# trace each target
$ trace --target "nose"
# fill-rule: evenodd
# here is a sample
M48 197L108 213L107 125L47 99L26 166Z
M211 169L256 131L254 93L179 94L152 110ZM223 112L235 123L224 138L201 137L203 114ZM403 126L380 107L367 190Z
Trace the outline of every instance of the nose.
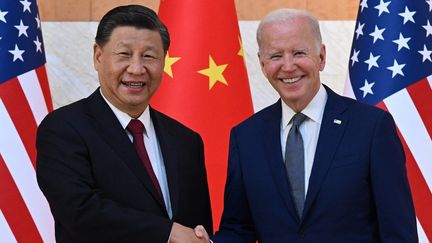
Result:
M136 75L140 75L146 72L145 66L143 61L141 58L137 57L134 57L130 59L130 62L128 66L127 71L128 72L131 74Z
M293 56L289 55L284 55L283 59L282 68L281 66L282 71L289 72L291 72L295 70L296 66Z

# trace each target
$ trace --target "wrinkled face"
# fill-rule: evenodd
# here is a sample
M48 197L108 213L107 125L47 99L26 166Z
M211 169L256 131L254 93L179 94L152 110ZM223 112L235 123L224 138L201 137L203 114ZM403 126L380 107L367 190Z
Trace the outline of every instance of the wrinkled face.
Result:
M323 70L325 65L325 45L319 44L312 31L306 18L302 17L296 17L290 20L266 23L263 27L261 34L261 48L258 54L262 70L264 74L274 88L279 94L284 102L295 111L298 112L305 108L313 98L318 91L320 86L319 72Z
M152 96L160 85L164 68L164 53L161 36L158 32L146 29L140 29L133 27L125 27L121 26L114 29L109 41L102 47L96 44L94 47L94 66L98 73L101 90L105 97L117 108L133 117L138 117L146 108Z

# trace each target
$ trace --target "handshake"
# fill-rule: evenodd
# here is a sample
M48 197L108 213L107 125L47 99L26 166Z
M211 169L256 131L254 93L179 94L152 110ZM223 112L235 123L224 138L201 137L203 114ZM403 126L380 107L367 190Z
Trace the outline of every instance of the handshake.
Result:
M174 221L168 243L200 243L207 243L211 242L208 234L204 227L201 225L196 226L194 229L189 228L175 222Z

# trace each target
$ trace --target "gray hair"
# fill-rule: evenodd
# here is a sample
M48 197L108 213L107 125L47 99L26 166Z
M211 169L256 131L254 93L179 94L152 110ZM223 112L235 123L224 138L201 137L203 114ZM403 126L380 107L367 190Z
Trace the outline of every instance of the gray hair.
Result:
M283 8L284 9L278 9L271 12L264 17L259 24L257 31L256 38L260 50L261 48L262 30L265 25L271 23L279 22L283 22L289 20L299 17L303 17L307 19L310 27L311 27L312 33L315 38L317 42L318 50L322 42L322 38L320 30L319 23L315 16L308 12L303 10Z

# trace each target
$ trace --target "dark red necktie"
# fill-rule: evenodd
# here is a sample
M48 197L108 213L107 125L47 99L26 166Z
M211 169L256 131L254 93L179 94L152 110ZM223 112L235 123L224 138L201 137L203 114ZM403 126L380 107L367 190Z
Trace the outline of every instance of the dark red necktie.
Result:
M163 197L159 183L154 172L148 156L148 154L145 147L143 137L143 133L145 129L144 126L141 121L140 121L136 119L132 119L129 124L128 123L127 130L132 133L133 139L133 143L137 152L143 163L147 171L154 186L163 202Z

